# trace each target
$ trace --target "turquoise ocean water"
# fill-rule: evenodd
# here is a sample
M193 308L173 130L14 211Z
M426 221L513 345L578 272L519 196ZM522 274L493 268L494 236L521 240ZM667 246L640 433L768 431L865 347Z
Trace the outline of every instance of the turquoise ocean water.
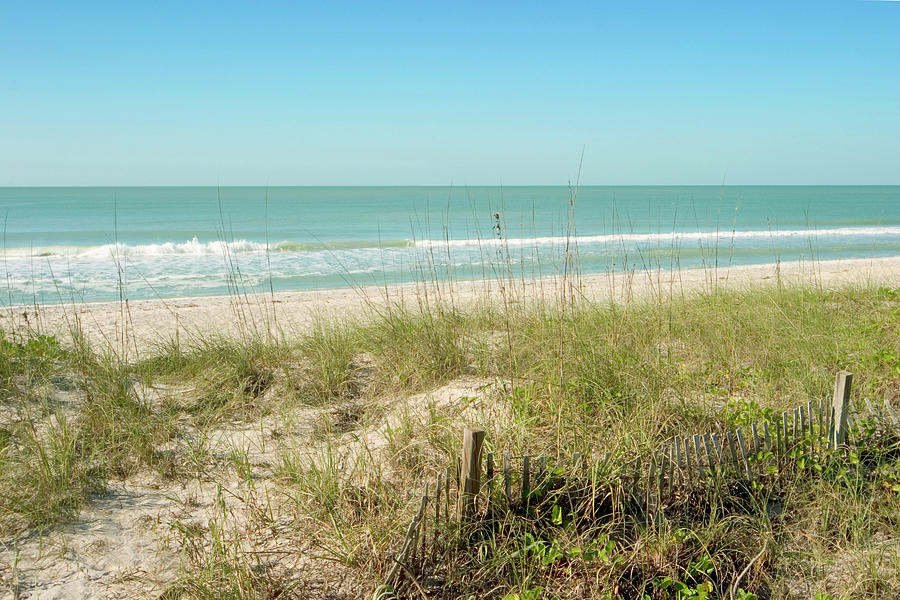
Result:
M4 228L0 300L4 304L50 303L149 298L225 294L235 291L302 290L413 281L434 275L457 279L490 277L511 268L516 276L555 275L562 264L568 235L574 232L581 272L728 265L900 255L900 186L786 187L699 187L580 187L574 205L574 231L570 224L570 190L565 187L324 187L302 187L0 188L0 215Z

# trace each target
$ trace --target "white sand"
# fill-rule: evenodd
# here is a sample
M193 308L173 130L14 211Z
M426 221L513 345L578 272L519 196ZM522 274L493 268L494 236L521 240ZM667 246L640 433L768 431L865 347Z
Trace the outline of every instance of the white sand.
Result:
M66 336L73 326L79 326L91 341L127 353L152 351L153 346L176 339L183 344L215 332L228 336L247 336L272 331L289 337L303 332L318 318L365 318L390 303L411 306L424 303L431 306L437 300L463 308L479 301L502 301L503 293L518 300L557 301L562 287L560 277L515 281L503 291L497 280L459 282L436 291L432 285L412 284L364 288L258 294L240 297L222 296L130 301L126 306L117 302L102 302L73 305L20 306L6 309L0 315L0 328L10 331L29 329ZM717 288L735 289L755 284L798 283L832 287L848 283L900 285L900 257L757 265L732 267L586 275L580 279L576 293L592 301L603 302L707 291Z

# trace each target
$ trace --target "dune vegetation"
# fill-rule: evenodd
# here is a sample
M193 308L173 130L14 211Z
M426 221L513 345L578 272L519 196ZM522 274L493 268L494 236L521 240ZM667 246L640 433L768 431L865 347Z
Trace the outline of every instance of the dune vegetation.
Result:
M0 567L3 584L23 599L38 588L39 562L28 554L40 538L50 548L55 530L74 531L96 503L124 486L139 494L157 494L168 508L140 522L168 561L153 572L119 580L117 590L166 598L358 598L391 595L380 587L427 480L432 481L460 455L460 434L467 425L486 429L488 450L562 458L577 452L593 461L609 451L615 460L650 454L679 435L720 431L830 395L835 373L843 368L854 373L853 401L900 403L900 289L882 286L777 285L650 296L600 304L581 298L575 285L545 301L514 299L455 308L451 298L420 295L418 303L394 304L341 320L321 320L300 336L256 335L176 339L134 357L88 342L75 321L68 335L51 336L37 331L5 331L0 348L0 533L8 566ZM518 518L476 555L462 548L448 556L442 581L418 584L416 597L529 599L544 598L882 598L900 596L900 432L889 427L869 432L865 461L846 453L827 464L813 462L780 478L762 502L740 502L723 494L661 528L633 527L613 518L585 529L559 522L549 527ZM559 548L555 560L526 549Z

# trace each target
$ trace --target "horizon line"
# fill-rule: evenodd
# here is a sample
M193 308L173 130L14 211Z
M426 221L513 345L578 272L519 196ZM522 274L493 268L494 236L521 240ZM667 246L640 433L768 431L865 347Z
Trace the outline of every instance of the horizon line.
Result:
M282 188L454 188L464 189L471 188L515 188L538 187L570 188L603 187L714 187L718 188L741 187L900 187L900 182L895 183L794 183L787 184L779 183L720 183L716 184L706 183L652 183L642 184L638 183L624 184L594 183L566 184L555 183L549 184L505 184L501 183L485 184L484 183L459 185L451 183L447 184L280 184L276 185L266 184L111 184L44 184L0 185L0 189L55 188L102 188L123 189L146 188L261 188L275 189Z

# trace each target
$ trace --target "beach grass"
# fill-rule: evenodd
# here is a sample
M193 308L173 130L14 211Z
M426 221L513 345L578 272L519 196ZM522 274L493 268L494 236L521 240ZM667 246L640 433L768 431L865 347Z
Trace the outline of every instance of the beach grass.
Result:
M597 303L568 292L543 299L516 298L512 284L500 303L486 301L458 309L450 297L389 304L364 316L320 320L300 335L209 336L162 344L138 359L91 346L76 328L68 338L6 332L0 347L3 421L0 425L0 536L10 542L72 522L112 482L140 476L174 484L213 485L218 491L203 519L173 518L166 538L182 552L181 572L163 591L167 598L371 597L386 572L426 480L433 481L458 454L463 426L484 427L491 451L559 457L610 451L615 459L647 454L679 435L716 431L828 396L837 370L854 372L854 400L900 398L900 289L876 285L761 285L738 290L708 289ZM874 598L900 594L900 436L882 433L870 436L865 468L805 470L772 491L781 509L735 497L706 498L707 510L684 515L676 527L641 530L612 517L604 526L583 531L512 516L481 557L459 552L450 559L441 588L429 590L425 597L454 598ZM236 431L258 432L266 446L220 441ZM551 547L561 548L563 559L546 560Z

